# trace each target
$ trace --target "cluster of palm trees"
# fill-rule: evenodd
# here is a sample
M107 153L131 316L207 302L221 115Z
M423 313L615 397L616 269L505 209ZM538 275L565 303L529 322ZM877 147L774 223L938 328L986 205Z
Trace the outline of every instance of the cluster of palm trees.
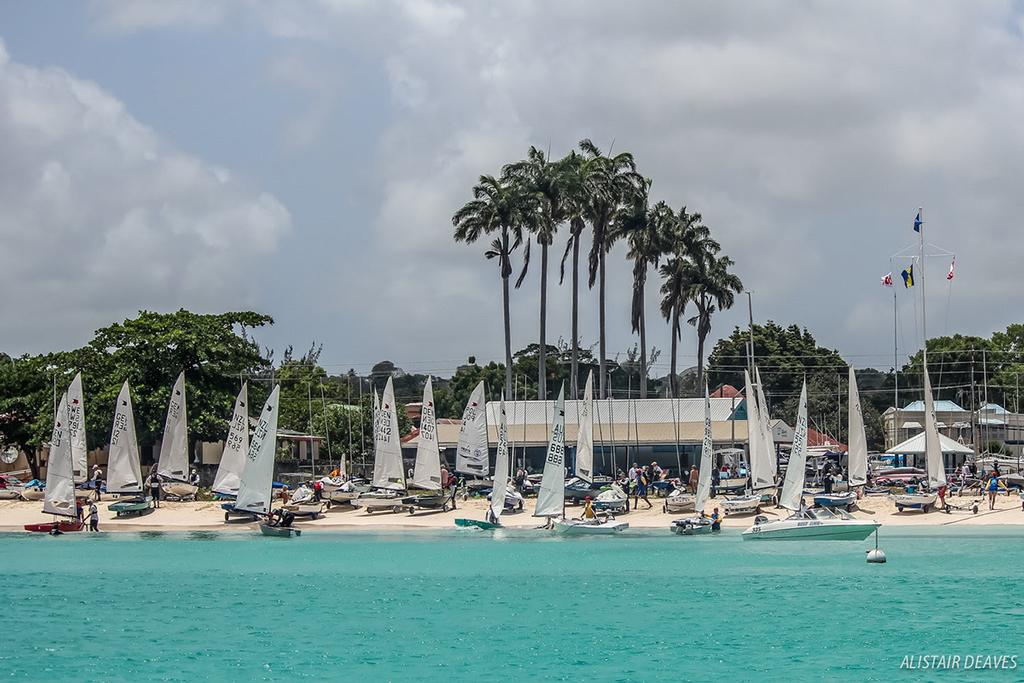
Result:
M503 166L499 176L482 175L472 191L473 198L453 215L454 236L457 242L474 243L486 236L493 238L484 256L496 260L502 282L505 346L506 394L512 394L512 357L509 301L514 251L522 251L522 264L513 286L521 287L531 264L531 244L535 240L540 251L540 280L538 398L547 398L545 357L549 250L560 226L567 226L570 233L561 259L560 284L565 280L567 260L571 262L571 397L579 396L578 377L579 344L578 315L581 246L589 227L590 244L587 262L588 289L597 286L599 309L599 398L608 396L606 341L606 258L615 242L624 240L633 265L632 330L640 335L640 397L647 397L647 360L645 294L648 272L655 267L663 278L661 312L671 326L671 392L678 396L677 345L686 308L692 303L697 314L685 320L697 330L699 355L698 374L703 375L704 346L714 312L730 308L743 285L738 277L729 270L734 261L720 254L721 248L698 213L689 213L685 206L675 213L664 201L649 205L650 181L638 172L632 153L606 154L589 140L582 140L578 148L559 160L550 160L544 152L531 145L526 159Z

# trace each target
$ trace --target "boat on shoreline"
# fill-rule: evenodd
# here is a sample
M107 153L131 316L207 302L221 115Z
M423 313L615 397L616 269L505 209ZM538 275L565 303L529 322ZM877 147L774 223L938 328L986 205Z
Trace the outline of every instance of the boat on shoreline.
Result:
M711 490L711 470L714 465L713 460L713 437L710 402L707 384L705 382L705 395L704 428L698 475L697 489L693 501L695 514L690 517L674 520L670 526L670 530L677 535L703 535L716 531L720 528L718 520L714 521L705 515L705 507Z
M24 524L24 530L32 532L52 532L55 528L61 531L81 531L83 524L77 513L71 446L68 431L68 398L66 392L61 398L55 415L47 464L46 484L43 501L43 512L53 516L53 522Z

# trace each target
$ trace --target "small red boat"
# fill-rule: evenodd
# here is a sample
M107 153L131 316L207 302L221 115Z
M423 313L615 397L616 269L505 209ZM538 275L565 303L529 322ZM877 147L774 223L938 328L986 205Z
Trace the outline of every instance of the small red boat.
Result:
M61 521L57 523L58 527L61 532L72 532L81 531L84 527L84 523L76 520L69 520L65 521ZM43 523L27 524L23 526L26 531L48 533L54 528L54 522L45 522Z

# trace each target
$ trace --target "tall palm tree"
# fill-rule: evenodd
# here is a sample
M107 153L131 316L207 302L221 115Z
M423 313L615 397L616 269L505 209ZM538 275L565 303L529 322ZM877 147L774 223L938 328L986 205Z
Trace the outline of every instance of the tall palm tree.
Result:
M457 242L474 243L483 235L498 233L484 256L489 259L498 259L499 271L502 282L505 351L506 395L512 396L512 358L510 329L509 278L512 273L511 253L523 243L523 212L529 210L519 187L506 179L499 179L484 174L473 188L473 199L455 213L452 220L455 227L454 237Z
M605 271L606 255L613 243L613 236L610 229L621 208L632 204L645 185L645 179L637 172L633 156L626 152L610 157L602 153L588 138L578 143L585 159L593 163L593 171L586 176L584 214L590 224L592 233L592 244L588 259L590 289L597 283L599 291L599 393L602 398L607 398L606 312L606 282Z
M671 337L670 360L670 387L673 398L678 397L677 348L681 333L680 320L695 294L694 285L699 278L699 263L712 259L720 249L720 245L712 238L699 213L688 213L684 205L667 227L666 244L669 259L659 268L663 281L660 291L663 296L660 308L662 315L669 324Z
M640 398L647 398L647 382L648 366L646 332L645 293L647 274L650 267L657 267L664 252L667 240L675 220L674 211L664 202L659 202L653 207L647 207L648 182L629 210L620 212L615 223L613 239L624 239L628 246L627 256L633 263L633 286L631 308L631 319L632 331L640 335L640 390Z
M558 162L562 168L561 180L563 184L565 217L570 227L569 237L560 264L560 285L565 281L566 261L571 252L572 260L571 352L570 359L570 394L573 399L579 399L579 333L578 329L579 279L579 263L581 240L586 224L587 189L589 176L595 171L596 163L573 151Z
M525 229L533 233L541 249L539 346L538 365L538 399L546 400L546 328L547 304L548 251L558 227L565 219L567 205L563 166L560 162L550 162L543 151L531 146L528 151L527 159L507 166L503 170L503 175L511 181L518 184L524 200L529 206L523 215ZM530 242L527 240L523 258L523 269L515 285L520 288L530 264Z
M732 307L735 301L735 295L743 292L743 286L739 277L728 271L734 263L728 256L716 257L712 255L705 255L695 261L694 281L691 285L691 299L697 309L697 314L686 321L697 329L698 341L698 386L702 385L704 369L704 348L706 339L711 330L711 317L717 311L726 310Z

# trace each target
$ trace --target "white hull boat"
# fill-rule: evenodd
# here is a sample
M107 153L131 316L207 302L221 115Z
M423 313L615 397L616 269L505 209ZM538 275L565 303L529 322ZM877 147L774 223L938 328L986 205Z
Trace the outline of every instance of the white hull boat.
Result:
M389 509L396 513L401 512L407 509L401 500L407 496L398 492L389 492L385 493L377 493L363 494L349 503L354 507L365 509L367 513Z
M334 489L330 491L325 492L325 496L330 502L339 504L350 503L361 495L359 492L353 489L353 490Z
M593 506L595 510L618 512L628 512L629 506L629 499L621 487L616 484L612 484L611 488L600 493L593 501Z
M722 501L722 506L726 514L736 515L751 514L756 514L762 503L761 495L746 495L726 499Z
M823 509L798 512L783 520L770 521L760 516L753 526L743 532L743 539L788 540L845 540L858 541L866 539L882 525L878 521L857 519L848 514Z
M894 502L898 511L902 512L905 509L914 509L921 510L925 512L932 510L937 500L937 494L933 493L914 493L910 494L899 494L894 496Z
M31 501L38 501L44 499L45 492L43 489L35 488L26 488L21 491L21 496L24 500Z
M340 477L324 477L319 480L325 493L332 492L341 488L348 482Z
M711 518L706 517L691 517L674 520L670 526L670 530L677 535L700 535L709 534L713 531Z
M512 488L507 488L504 497L504 511L522 511L525 506L525 500L521 493ZM492 501L493 497L490 493L487 497L488 501Z
M198 491L198 487L194 485L183 482L172 482L160 484L165 496L170 496L179 500L194 499Z
M855 492L850 491L843 493L825 493L815 494L813 498L815 505L820 507L835 508L844 508L848 510L856 503L857 498Z
M679 513L695 510L695 495L691 494L680 489L675 489L665 500L663 504L663 513Z
M611 535L623 532L629 527L628 522L611 519L606 521L594 520L580 520L565 519L554 521L554 532L569 535Z

